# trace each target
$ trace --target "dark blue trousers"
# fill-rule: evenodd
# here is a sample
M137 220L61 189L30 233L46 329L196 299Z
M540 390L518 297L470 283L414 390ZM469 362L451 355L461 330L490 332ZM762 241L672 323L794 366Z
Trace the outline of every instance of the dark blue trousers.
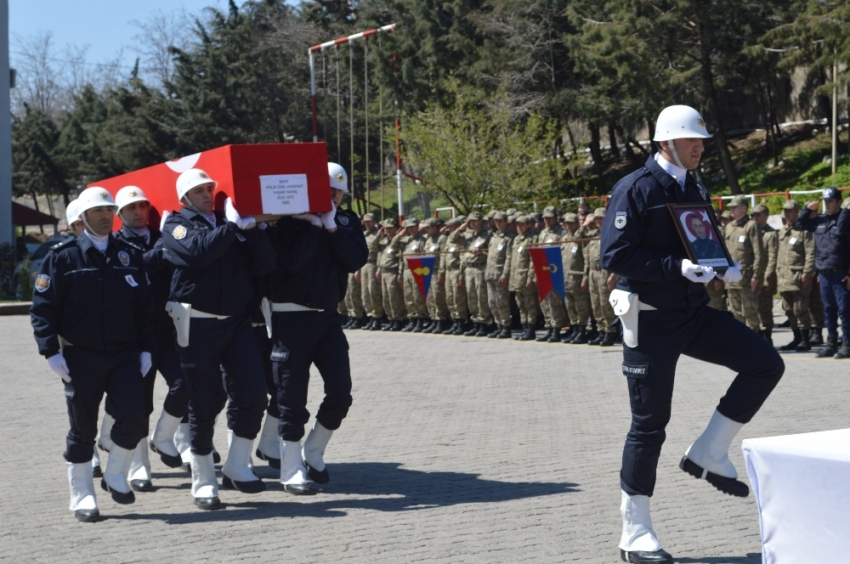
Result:
M339 428L352 403L351 389L352 385L347 342L341 326L342 317L335 311L307 311L303 312L282 312L273 314L273 349L271 354L280 416L279 434L286 441L298 441L303 437L310 413L306 410L310 367L314 363L323 379L325 396L315 418L327 429L334 430Z
M827 329L829 339L836 341L838 336L838 320L840 322L844 339L850 338L850 293L842 279L849 275L845 271L827 274L819 273L820 290L824 309L824 323Z
M189 344L187 348L177 347L190 398L189 413L190 437L193 453L203 456L211 453L213 448L213 431L215 418L224 406L225 388L222 376L226 379L226 390L233 404L233 412L228 414L228 427L239 437L254 439L260 429L264 411L267 405L266 386L259 349L251 328L251 319L249 314L222 319L192 318Z
M271 398L268 403L267 413L274 418L279 419L279 412L276 399L277 390L272 373L272 362L270 357L272 349L272 342L268 335L266 325L261 325L253 326L252 330L257 342L259 348L263 366L263 370L265 378L267 393ZM228 396L227 413L228 421L234 420L236 408L231 398L231 394L228 387ZM225 377L225 385L227 386L226 375Z
M124 449L133 450L140 440L146 436L146 419L143 380L140 370L139 350L133 348L117 353L103 353L66 345L63 354L67 362L72 382L64 385L70 424L64 456L67 462L84 463L92 460L95 438L97 433L99 407L105 393L109 397L115 422L110 435L113 442Z
M728 313L703 306L692 311L652 310L639 312L639 346L633 349L624 345L623 375L627 378L632 414L632 424L625 443L621 472L621 487L627 494L652 496L655 487L657 462L666 436L665 429L670 417L676 367L680 354L729 368L738 373L717 406L717 411L740 424L749 422L778 383L784 371L784 363L774 348L763 338Z

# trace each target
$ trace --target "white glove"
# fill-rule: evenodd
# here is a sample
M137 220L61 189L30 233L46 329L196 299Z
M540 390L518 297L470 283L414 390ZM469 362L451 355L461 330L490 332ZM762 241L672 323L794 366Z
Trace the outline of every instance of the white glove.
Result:
M225 201L225 216L228 221L236 224L239 229L244 230L250 229L256 225L256 221L253 217L241 218L239 214L233 205L231 199L228 197Z
M682 275L690 281L697 283L708 283L715 275L713 268L698 265L693 263L687 259L683 259L681 269Z
M337 226L335 219L337 209L333 202L330 203L332 207L330 211L320 213L319 216L324 227L326 229L330 231L335 230Z
M151 352L141 352L140 355L141 373L143 377L149 372L152 366Z
M739 282L742 278L742 274L740 270L740 263L734 261L732 267L726 269L725 273L724 273L718 277L725 282L730 283L735 283Z
M291 216L291 217L309 222L316 227L322 228L323 224L321 219L317 215L309 213L299 214Z
M165 210L162 214L160 224L160 232L162 232L164 228L165 223L167 219L170 215L170 212L166 211Z
M60 376L63 381L67 383L71 383L71 379L66 361L63 355L60 353L47 358L47 361L51 369Z

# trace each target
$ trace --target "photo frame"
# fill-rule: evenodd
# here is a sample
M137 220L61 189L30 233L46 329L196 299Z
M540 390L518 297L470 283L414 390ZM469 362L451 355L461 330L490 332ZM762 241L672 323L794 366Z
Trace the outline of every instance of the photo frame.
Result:
M728 268L733 267L733 262L726 246L722 232L716 222L714 210L710 204L702 203L694 203L674 204L668 203L668 208L671 214L690 261L701 266L711 267L722 273Z

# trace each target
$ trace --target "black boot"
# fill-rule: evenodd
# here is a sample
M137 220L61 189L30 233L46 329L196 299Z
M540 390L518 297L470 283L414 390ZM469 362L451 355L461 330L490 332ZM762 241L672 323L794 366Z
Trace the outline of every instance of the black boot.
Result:
M500 332L497 336L498 339L510 339L511 337L511 332L510 327L511 326L507 325L502 327Z
M791 342L783 346L779 347L779 350L784 351L791 351L796 350L802 339L801 331L796 328L792 329L793 334L793 338Z
M801 330L801 338L800 342L796 348L796 350L802 352L806 352L811 350L810 339L810 329L806 328Z
M601 332L597 332L597 336L594 338L588 341L587 345L598 345L601 343L605 336L605 334Z
M423 323L423 328L422 333L432 334L437 327L437 321L429 318L430 319Z
M488 338L497 338L501 332L501 327L497 324L496 324L494 329L490 332L487 335Z
M599 334L598 330L594 327L592 327L590 331L587 332L587 337L588 341L587 342L588 344L594 340L599 336Z
M466 321L462 319L458 319L456 323L456 327L452 333L452 335L457 336L463 336L465 332L465 327Z
M841 359L850 358L850 343L847 342L846 338L838 350L834 355L833 358L837 359Z
M452 335L455 331L459 322L458 320L452 320L452 322L450 326L446 329L442 331L442 334L447 335Z
M474 336L478 333L481 326L481 324L477 323L473 323L471 328L463 333L464 336L468 336L470 337Z
M415 325L415 319L413 318L409 318L407 322L404 326L401 331L404 332L408 332L412 331Z
M417 318L415 322L411 331L415 333L421 333L423 330L423 322L422 318Z
M822 333L822 327L811 328L811 336L809 342L811 346L820 346L824 344Z
M576 330L577 329L576 325L571 325L569 330L561 334L561 342L566 344L570 342L575 336Z
M349 328L352 319L351 317L346 315L345 317L344 315L344 324L343 322L342 328L345 329Z
M553 330L553 329L549 328L543 335L536 338L535 340L538 342L543 342L548 341L552 334Z
M531 341L535 340L535 325L530 323L526 325L526 329L520 336L519 341Z
M513 340L520 340L522 336L524 336L527 330L526 327L527 324L523 323L521 325L521 332L517 334L513 334L512 337Z
M390 331L394 332L398 332L403 331L404 327L403 321L399 320L395 320L392 325Z
M374 325L377 323L377 319L370 316L371 317L367 317L368 321L362 328L364 330L372 330L374 329Z
M550 343L560 343L561 339L561 335L560 328L553 328L552 333L547 341Z
M394 326L394 321L388 319L388 324L381 328L382 331L388 331L392 330L393 324Z
M491 331L490 332L490 328L489 324L480 323L478 331L475 334L476 337L487 337Z
M577 332L573 339L570 342L570 344L588 344L588 336L585 327L581 326L582 327L578 327Z
M615 338L616 334L611 332L605 332L604 336L599 345L603 347L612 346L614 345L616 340Z
M380 318L373 318L372 323L372 327L371 325L370 330L374 331L383 330L381 320Z
M363 325L363 321L362 317L353 317L349 327L351 329L361 329Z
M828 358L832 357L837 353L836 340L832 337L828 337L825 347L815 355L819 358Z
M766 330L762 331L762 335L771 345L772 346L773 345L772 340L772 329L764 329Z

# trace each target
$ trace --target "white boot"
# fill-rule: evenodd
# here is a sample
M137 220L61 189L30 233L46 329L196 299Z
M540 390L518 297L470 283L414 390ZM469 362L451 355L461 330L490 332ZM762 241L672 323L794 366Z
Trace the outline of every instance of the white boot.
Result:
M192 485L191 492L197 506L202 509L217 509L221 507L220 501L218 497L218 487L212 453L203 456L191 454Z
M99 434L96 442L98 447L105 452L109 452L113 444L111 437L111 431L115 421L113 417L106 413L104 413L103 419L101 425Z
M99 518L99 514L93 482L92 464L88 463L74 463L66 462L70 492L70 500L69 509L75 512L75 517L79 520L85 522L96 522Z
M247 460L247 467L253 471L254 466L252 457L250 451ZM232 443L233 435L233 431L228 428L228 442L227 440L228 447L228 451L230 448Z
M280 443L281 460L280 483L284 485L284 489L289 493L296 495L311 495L317 493L310 484L307 477L307 471L302 459L301 448L300 441L286 441L281 438Z
M333 433L316 420L313 427L304 442L302 453L303 459L308 469L308 474L310 479L317 483L322 484L328 483L330 479L323 458L326 447Z
M134 491L143 492L153 491L151 479L151 467L148 455L148 446L145 439L141 439L133 453L132 453L129 471L127 477L131 487Z
M265 485L253 472L248 466L251 450L253 446L253 440L230 434L231 438L226 461L222 468L223 480L222 484L225 489L235 488L244 493L258 493L266 489Z
M279 419L266 414L259 440L256 455L260 459L268 462L269 466L276 469L280 469L280 447L278 431L279 425Z
M641 495L631 496L623 491L620 508L623 520L623 529L619 546L622 551L629 552L655 552L661 550L661 546L652 527L650 512L650 497Z
M135 502L135 496L126 479L131 464L133 451L121 447L116 444L113 444L109 454L107 464L103 474L101 485L104 490L110 492L114 501L121 504L130 504Z
M159 454L163 463L172 468L180 467L183 463L180 453L175 445L174 438L180 423L180 418L168 414L164 409L150 438L150 447L152 451Z
M188 423L179 423L174 435L173 439L175 446L179 453L184 467L190 471L189 467L191 463L192 456L191 453L190 432Z
M93 470L93 476L98 477L102 477L101 463L98 452L96 444L93 450L92 466Z
M728 451L734 438L744 425L736 422L715 411L707 427L703 433L686 451L685 456L705 470L726 478L737 479L738 475L734 466L728 458Z

